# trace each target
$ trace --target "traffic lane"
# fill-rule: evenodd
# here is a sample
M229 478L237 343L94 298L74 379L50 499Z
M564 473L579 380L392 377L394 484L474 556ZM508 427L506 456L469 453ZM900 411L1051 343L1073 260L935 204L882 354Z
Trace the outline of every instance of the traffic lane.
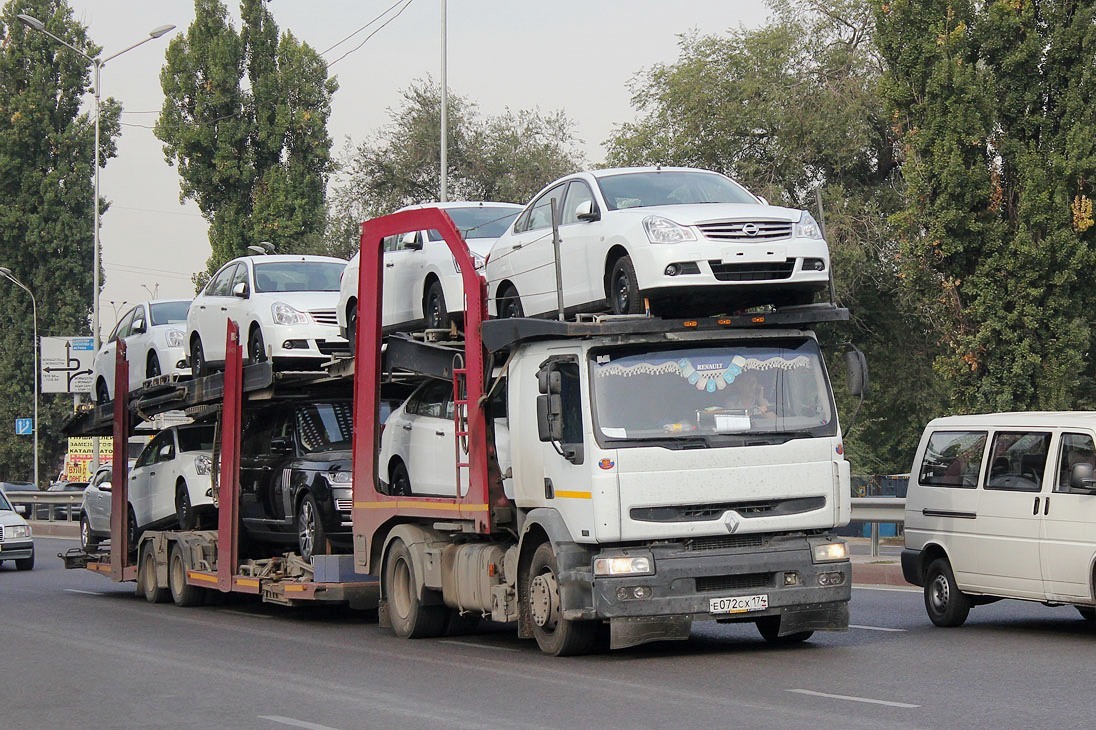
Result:
M294 610L245 602L191 609L152 605L134 597L132 584L116 584L88 571L65 571L45 560L41 571L0 574L0 632L9 666L27 667L5 682L0 694L31 718L28 727L323 727L349 730L361 727L464 727L507 724L525 727L642 727L754 723L772 727L912 727L984 724L1047 726L1074 723L1091 712L1084 683L1091 630L1067 614L1037 605L1004 602L972 611L970 625L954 630L935 629L924 615L919 592L854 590L850 633L819 633L807 644L776 649L764 643L751 625L698 624L689 642L642 646L606 655L569 659L545 657L506 627L462 637L416 641L401 641L360 615ZM1045 698L1046 677L1054 677L1056 704L1032 701L1033 687Z

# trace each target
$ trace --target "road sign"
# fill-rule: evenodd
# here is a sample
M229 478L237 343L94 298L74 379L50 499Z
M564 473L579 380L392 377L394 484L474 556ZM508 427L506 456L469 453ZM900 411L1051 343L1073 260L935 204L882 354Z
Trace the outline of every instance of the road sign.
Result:
M92 393L92 380L91 376L94 357L94 340L90 337L41 337L41 393Z
M15 431L16 435L33 435L33 418L17 418L15 421Z

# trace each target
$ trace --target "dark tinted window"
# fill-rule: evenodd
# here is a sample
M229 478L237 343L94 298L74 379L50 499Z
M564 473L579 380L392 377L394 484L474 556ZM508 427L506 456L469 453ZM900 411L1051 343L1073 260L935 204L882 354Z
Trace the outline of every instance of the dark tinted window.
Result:
M352 410L350 402L335 402L333 403L315 403L299 406L295 414L297 433L302 451L306 453L350 449L352 437Z
M214 439L215 429L212 424L204 424L199 426L187 427L178 429L178 439L180 451L184 452L201 450L204 451L212 450Z

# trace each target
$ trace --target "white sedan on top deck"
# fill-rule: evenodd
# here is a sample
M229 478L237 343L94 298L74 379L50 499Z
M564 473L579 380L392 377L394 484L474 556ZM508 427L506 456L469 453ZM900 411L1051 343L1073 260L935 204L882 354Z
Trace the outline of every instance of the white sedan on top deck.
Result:
M125 340L129 367L129 387L131 391L139 388L146 379L165 374L189 374L184 348L186 319L190 300L157 300L140 303L124 314L96 354L93 365L92 379L96 401L102 403L113 399L115 380L117 342Z
M485 266L489 298L494 316L547 316L557 311L557 283L552 228L552 205L557 212L563 304L566 313L609 311L618 314L644 313L647 298L655 315L700 316L728 312L764 304L788 305L809 303L830 281L829 249L815 220L808 212L769 205L729 178L714 172L685 168L622 168L582 172L559 179L540 192L492 247Z

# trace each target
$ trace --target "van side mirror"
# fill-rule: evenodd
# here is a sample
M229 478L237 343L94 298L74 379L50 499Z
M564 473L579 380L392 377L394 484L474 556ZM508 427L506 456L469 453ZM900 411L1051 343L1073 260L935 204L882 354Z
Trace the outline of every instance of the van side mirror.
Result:
M595 208L593 200L587 200L579 204L576 209L576 219L587 222L593 222L601 219L600 210Z
M1069 482L1070 488L1090 492L1096 491L1096 477L1094 477L1094 468L1092 464L1081 462L1073 465L1070 470Z
M863 352L850 345L850 349L845 352L848 390L854 397L862 397L866 395L869 387L869 379L866 358Z
M236 297L241 298L248 298L248 287L246 282L239 282L233 286L232 294Z

